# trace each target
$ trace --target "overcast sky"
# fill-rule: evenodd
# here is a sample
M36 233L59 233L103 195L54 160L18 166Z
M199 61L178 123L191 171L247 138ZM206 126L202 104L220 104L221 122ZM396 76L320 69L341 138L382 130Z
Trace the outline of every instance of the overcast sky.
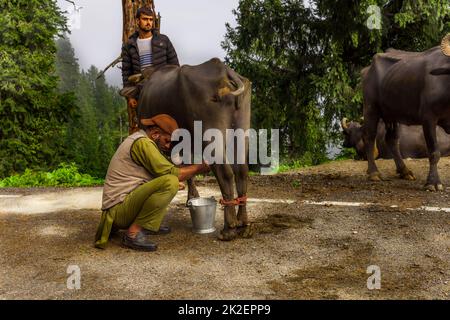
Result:
M220 45L226 32L225 25L226 21L235 27L235 21L232 11L238 4L239 0L155 0L156 11L161 13L162 19L161 32L169 36L176 50L181 64L189 64L194 65L199 64L213 57L218 57L223 59L225 54ZM78 7L82 7L79 11L79 15L73 14L71 19L73 26L70 38L81 68L86 69L93 65L103 70L107 65L120 55L122 32L122 15L121 0L74 0ZM121 86L120 68L109 69L106 75L107 81L112 84ZM58 0L59 8L73 12L73 5L63 0Z

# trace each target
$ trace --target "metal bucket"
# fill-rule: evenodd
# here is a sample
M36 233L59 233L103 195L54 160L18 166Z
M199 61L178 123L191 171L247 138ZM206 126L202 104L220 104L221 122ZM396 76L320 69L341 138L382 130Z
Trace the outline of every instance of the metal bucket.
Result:
M202 198L200 197L191 199L186 203L189 208L193 227L193 233L204 234L211 233L216 230L214 226L215 222L216 208L217 202L214 197L208 198Z

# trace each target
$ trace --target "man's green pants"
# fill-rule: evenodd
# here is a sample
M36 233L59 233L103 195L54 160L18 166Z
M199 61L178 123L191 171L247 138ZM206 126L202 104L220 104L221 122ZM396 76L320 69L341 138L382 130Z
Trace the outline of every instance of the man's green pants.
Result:
M178 177L168 174L154 179L138 187L127 196L124 201L107 210L103 211L101 221L96 234L95 242L95 246L99 248L105 248L113 225L120 229L127 229L131 224L136 224L148 230L154 231L158 231L162 221L167 211L167 207L178 191Z

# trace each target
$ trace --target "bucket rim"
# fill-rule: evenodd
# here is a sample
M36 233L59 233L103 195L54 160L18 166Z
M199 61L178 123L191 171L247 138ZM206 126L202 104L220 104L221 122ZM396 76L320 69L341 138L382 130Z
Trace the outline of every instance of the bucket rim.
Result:
M213 205L217 205L217 200L212 196L210 197L198 197L189 199L186 204L189 207L194 207L192 206L198 207L209 206L215 204ZM195 205L192 203L194 200L198 200L199 199L203 199L208 200L214 202L212 203L211 203Z

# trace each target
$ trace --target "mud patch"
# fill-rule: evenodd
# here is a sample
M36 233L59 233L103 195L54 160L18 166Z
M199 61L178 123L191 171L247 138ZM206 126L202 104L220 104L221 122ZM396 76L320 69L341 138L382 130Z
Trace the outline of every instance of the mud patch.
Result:
M367 278L366 269L370 262L374 249L372 244L356 240L348 237L337 239L328 238L319 240L319 246L333 250L337 248L346 251L341 254L333 253L334 261L338 255L340 260L330 263L324 261L323 265L315 265L302 269L294 270L291 274L276 281L270 281L269 285L275 294L267 298L288 299L336 299L349 298L354 293L361 294L365 287Z
M264 234L278 233L283 231L287 229L299 229L307 227L312 225L314 219L308 217L302 216L297 216L290 214L280 214L276 213L278 214L273 214L261 219L257 219L253 224L255 233Z
M373 261L379 261L383 259L382 254L378 254L376 249L371 243L362 241L349 237L341 238L327 238L319 240L318 246L328 251L333 258L333 262L322 260L323 264L317 264L293 271L288 275L278 280L267 282L274 294L267 298L287 299L422 299L426 297L422 294L432 280L429 275L441 272L442 261L436 262L434 257L429 265L422 265L415 263L400 266L397 261L383 262L381 270L381 290L368 290L367 281L371 274L367 272L367 267L373 265Z

